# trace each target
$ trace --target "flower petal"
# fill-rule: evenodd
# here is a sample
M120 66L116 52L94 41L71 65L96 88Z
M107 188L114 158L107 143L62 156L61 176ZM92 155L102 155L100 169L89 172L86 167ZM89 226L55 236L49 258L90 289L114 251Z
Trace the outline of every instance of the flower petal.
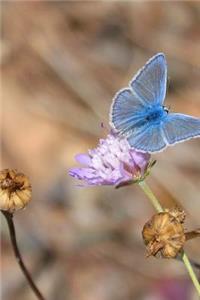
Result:
M84 165L90 165L91 161L91 159L89 155L84 153L80 153L82 154L78 154L75 156L75 160L79 163L83 164Z
M133 150L130 151L130 152L133 159L136 165L142 169L145 167L150 158L150 154L148 153L143 153Z

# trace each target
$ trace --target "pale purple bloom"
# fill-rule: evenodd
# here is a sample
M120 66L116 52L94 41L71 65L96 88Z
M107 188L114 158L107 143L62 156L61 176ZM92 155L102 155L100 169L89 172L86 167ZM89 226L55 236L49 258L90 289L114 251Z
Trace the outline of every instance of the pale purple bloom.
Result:
M69 173L71 176L84 181L88 185L116 185L132 180L138 173L142 176L146 169L150 158L150 154L146 153L142 153L135 150L130 147L126 139L112 134L109 134L106 139L100 139L99 144L96 149L89 150L87 154L78 154L75 158L77 162L83 165L81 168L74 168L70 169Z

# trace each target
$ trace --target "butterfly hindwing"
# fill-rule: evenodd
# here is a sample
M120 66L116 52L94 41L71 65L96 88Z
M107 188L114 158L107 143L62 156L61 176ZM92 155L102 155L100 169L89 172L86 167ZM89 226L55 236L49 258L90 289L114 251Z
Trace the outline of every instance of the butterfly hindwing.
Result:
M164 138L163 139L162 128L158 125L151 125L147 127L146 126L136 135L132 135L128 137L128 141L131 147L143 152L147 152L151 153L160 151L166 147L166 142Z
M167 147L167 146L176 144L195 137L200 137L200 119L187 115L175 113L168 114L160 123L156 124L158 125L149 124L148 127L144 126L136 135L131 135L128 137L128 141L131 147L144 152L149 152L151 153L160 151Z

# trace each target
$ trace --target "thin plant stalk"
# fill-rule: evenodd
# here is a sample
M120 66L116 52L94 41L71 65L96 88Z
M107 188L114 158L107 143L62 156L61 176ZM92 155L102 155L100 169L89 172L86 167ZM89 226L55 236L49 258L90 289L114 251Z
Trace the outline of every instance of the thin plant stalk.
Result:
M196 274L195 274L191 264L190 261L184 251L182 254L182 259L187 269L190 276L195 287L197 291L199 296L200 296L200 284L196 276Z
M8 225L11 242L14 253L17 261L21 269L31 288L37 298L37 299L41 300L45 300L45 299L35 284L31 276L24 263L20 252L17 244L15 228L13 220L13 214L9 212L5 211L1 211L2 213L5 217Z
M146 195L150 200L152 204L158 213L159 212L163 212L164 210L159 201L153 193L149 187L146 183L145 181L141 181L140 183L139 181L139 185L142 189Z
M145 181L142 181L138 183L141 188L149 199L154 207L157 211L158 212L163 212L164 210L161 205L159 201L148 186ZM200 297L200 284L195 273L189 260L187 256L183 250L181 257L189 274L194 286L195 287L198 294Z

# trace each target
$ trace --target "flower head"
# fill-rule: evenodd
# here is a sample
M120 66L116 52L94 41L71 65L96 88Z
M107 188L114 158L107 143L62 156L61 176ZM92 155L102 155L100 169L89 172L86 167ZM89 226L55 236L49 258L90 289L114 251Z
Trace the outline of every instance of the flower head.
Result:
M113 134L109 134L106 139L100 139L99 144L96 149L89 150L87 154L80 154L75 157L76 161L82 164L84 166L80 168L73 168L68 172L71 176L84 181L88 185L118 185L124 182L130 181L137 177L142 177L146 171L150 158L150 154L146 153L142 153L135 150L131 148L126 139Z
M20 173L15 170L7 169L3 169L5 170L0 171L0 209L11 213L17 210L24 208L30 200L31 198L31 186L28 178L22 173Z

